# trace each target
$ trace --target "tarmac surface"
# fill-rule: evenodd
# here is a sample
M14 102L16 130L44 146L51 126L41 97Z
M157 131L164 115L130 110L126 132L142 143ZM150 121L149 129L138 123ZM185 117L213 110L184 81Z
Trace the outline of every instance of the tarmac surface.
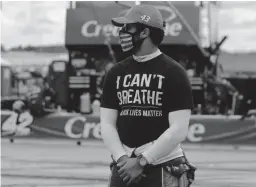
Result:
M6 187L97 187L106 187L110 171L109 169L110 153L107 151L102 142L84 141L81 146L77 146L75 141L70 140L47 140L25 139L18 139L12 144L6 139L2 139L1 146L1 186ZM196 180L191 187L256 187L256 147L242 146L237 147L226 145L214 145L184 144L183 147L190 161L198 168L196 172Z

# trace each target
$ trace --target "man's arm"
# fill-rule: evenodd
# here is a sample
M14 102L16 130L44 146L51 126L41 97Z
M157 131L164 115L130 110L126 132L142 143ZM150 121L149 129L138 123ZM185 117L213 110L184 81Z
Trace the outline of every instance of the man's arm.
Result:
M171 153L172 150L179 144L183 141L184 141L187 135L188 131L189 121L191 113L191 110L186 109L188 110L182 110L171 112L169 114L169 122L170 126L155 142L149 149L142 154L146 159L149 163L151 163L162 158Z
M171 153L175 147L183 141L184 141L187 135L190 117L193 106L192 90L191 87L190 82L184 69L180 67L175 68L177 69L170 70L169 75L172 75L169 77L167 77L165 96L164 98L165 108L169 112L168 119L170 127L158 138L149 150L143 153L144 157L151 163L156 160L160 159Z
M116 162L121 156L126 155L126 154L119 137L116 127L117 119L118 118L119 102L116 92L117 92L116 87L116 74L114 70L114 68L112 68L107 74L104 81L103 87L103 91L101 99L100 119L101 123L101 135L106 146L110 151Z
M113 109L103 108L102 107L100 112L101 130L101 135L106 146L111 152L113 156L116 161L121 157L126 154L121 142L116 128L116 124L118 113L118 111Z

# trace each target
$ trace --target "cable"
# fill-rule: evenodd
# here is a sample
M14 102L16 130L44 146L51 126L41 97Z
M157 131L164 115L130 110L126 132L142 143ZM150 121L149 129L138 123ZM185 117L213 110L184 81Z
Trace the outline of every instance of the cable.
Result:
M195 33L188 23L187 22L186 20L176 7L170 2L168 1L164 1L167 5L168 6L172 8L175 13L176 13L183 23L187 28L190 33L196 42L197 44L197 46L204 56L209 56L209 53L204 49L203 48L200 43L200 42L197 37Z
M114 63L116 63L116 59L114 53L114 52L110 43L111 40L109 36L108 36L104 33L103 33L105 38L104 43L106 45L107 45L109 52L110 56L111 56ZM93 3L95 2L92 2L92 9L96 18L96 20L100 21L101 20L97 18L99 18L96 11Z

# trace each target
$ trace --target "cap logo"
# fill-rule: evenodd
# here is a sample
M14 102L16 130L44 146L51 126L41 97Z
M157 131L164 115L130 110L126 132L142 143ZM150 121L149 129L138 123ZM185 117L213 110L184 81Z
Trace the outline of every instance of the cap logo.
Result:
M142 21L147 22L151 19L151 17L146 15L142 15L141 18Z

